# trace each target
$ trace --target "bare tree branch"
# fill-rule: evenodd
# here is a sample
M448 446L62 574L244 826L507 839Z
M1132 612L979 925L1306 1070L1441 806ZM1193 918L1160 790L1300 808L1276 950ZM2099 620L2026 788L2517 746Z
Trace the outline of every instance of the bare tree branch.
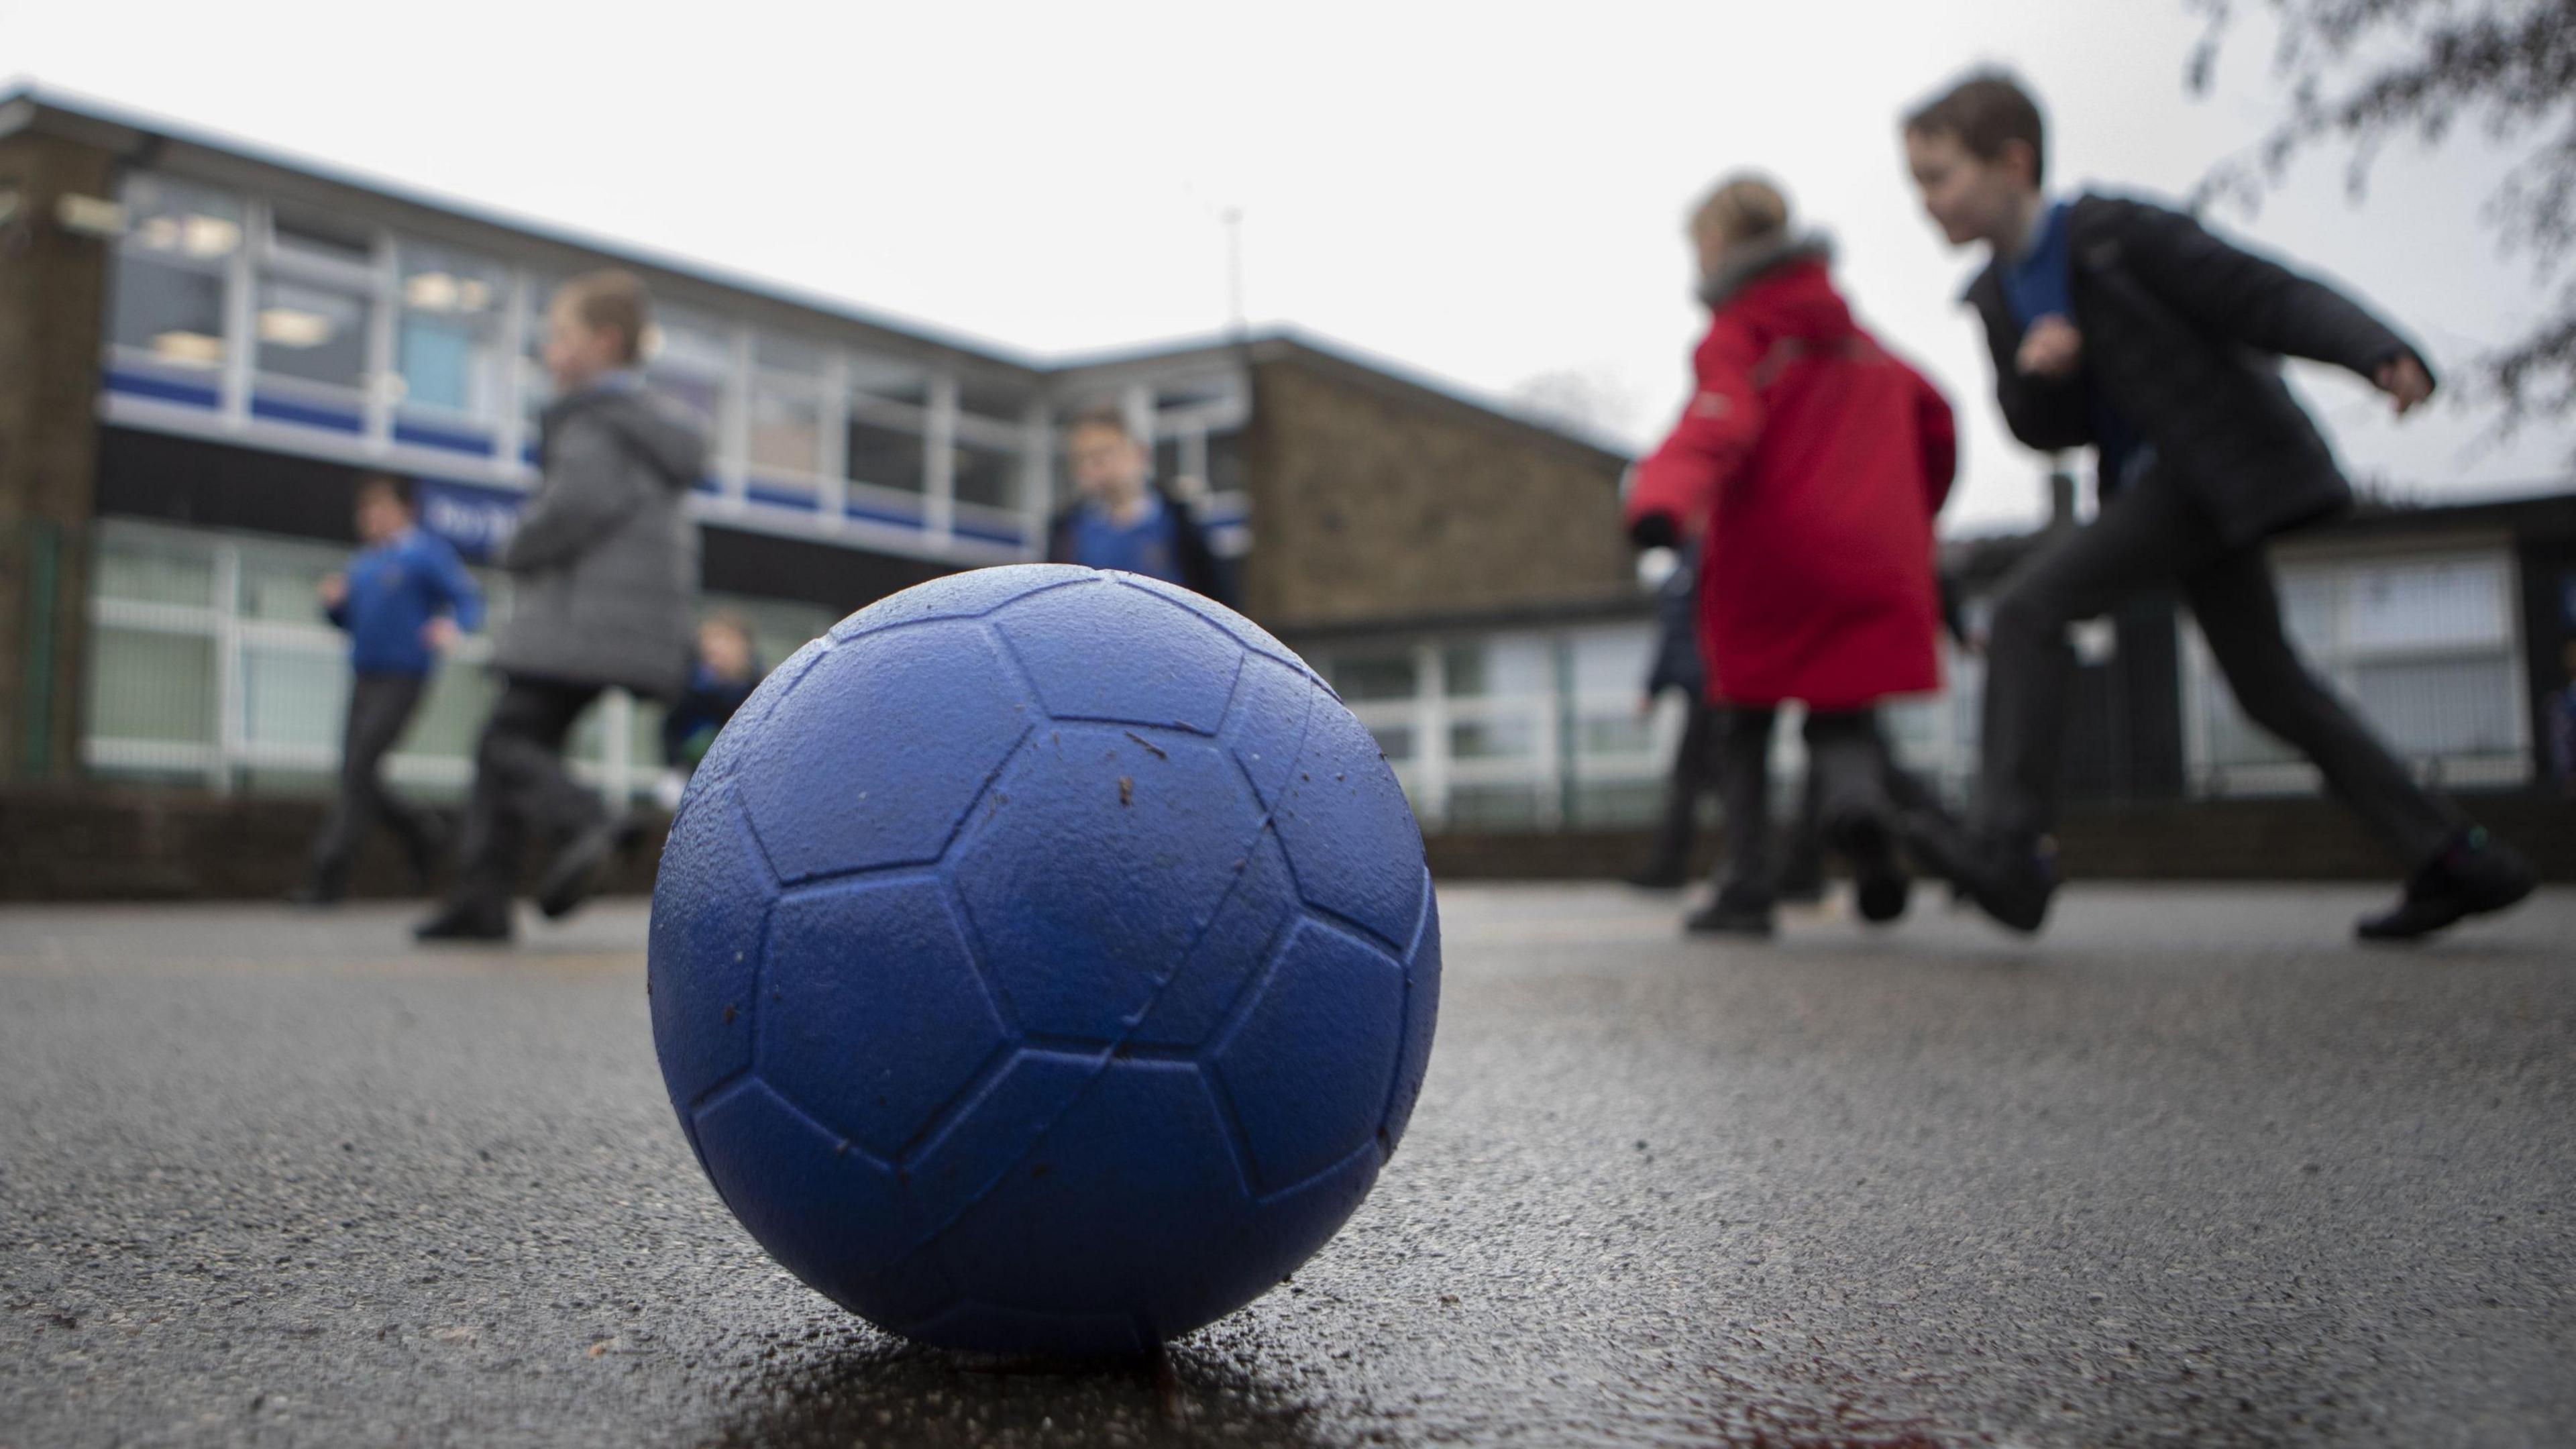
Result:
M2279 29L2271 66L2289 94L2289 114L2241 156L2214 166L2194 192L2195 203L2226 202L2252 212L2301 156L2332 144L2344 147L2346 186L2358 198L2387 142L2409 136L2429 147L2443 145L2465 121L2501 145L2529 144L2485 211L2503 252L2528 257L2536 282L2549 282L2576 252L2576 0L2262 0ZM2534 418L2576 415L2576 286L2561 290L2521 337L2472 361L2471 392L2498 404L2505 433ZM2184 0L2206 24L2184 67L2186 88L2195 95L2208 95L2221 52L2247 0Z

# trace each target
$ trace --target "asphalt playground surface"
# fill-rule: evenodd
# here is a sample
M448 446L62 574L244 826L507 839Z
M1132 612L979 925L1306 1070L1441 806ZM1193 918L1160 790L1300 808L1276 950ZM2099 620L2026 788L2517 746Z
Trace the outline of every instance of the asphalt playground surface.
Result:
M2020 943L1926 901L1900 931L1871 935L1833 909L1791 918L1770 947L1683 941L1676 902L1608 887L1457 886L1442 892L1447 974L1437 1048L1411 1132L1359 1216L1291 1283L1152 1359L1092 1366L978 1360L914 1348L857 1322L775 1269L727 1214L692 1162L663 1096L646 1023L641 902L606 903L509 951L414 951L399 907L314 916L257 906L0 910L0 1445L1636 1444L1856 1445L2245 1443L2576 1444L2576 891L2421 949L2362 949L2346 933L2377 892L2330 887L2087 887L2070 890L2047 937Z

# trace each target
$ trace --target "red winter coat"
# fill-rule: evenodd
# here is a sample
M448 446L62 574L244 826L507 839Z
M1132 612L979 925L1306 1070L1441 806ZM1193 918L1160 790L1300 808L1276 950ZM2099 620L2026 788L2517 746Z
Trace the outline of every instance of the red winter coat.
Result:
M1798 248L1718 300L1710 331L1695 353L1696 390L1672 434L1639 467L1627 505L1629 522L1659 514L1706 535L1699 589L1701 640L1713 701L1752 705L1798 700L1817 710L1857 709L1888 697L1939 688L1933 522L1953 479L1957 444L1950 410L1938 390L1859 328L1831 282L1820 247Z

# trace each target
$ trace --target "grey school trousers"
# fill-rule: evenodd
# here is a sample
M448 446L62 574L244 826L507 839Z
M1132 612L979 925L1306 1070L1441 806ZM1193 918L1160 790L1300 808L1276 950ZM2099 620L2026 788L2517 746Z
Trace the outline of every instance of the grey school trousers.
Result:
M2140 589L2177 583L2235 697L2251 721L2295 747L2319 768L2328 789L2352 808L2410 870L2437 855L2467 824L2455 805L2418 785L2386 746L2305 667L2287 638L2274 579L2262 543L2231 547L2179 490L2152 472L2111 497L2094 521L2033 551L2006 579L1995 601L1990 629L1976 823L1987 833L2018 842L2047 833L2057 822L2068 677L2074 661L2065 636L2069 622L2097 616Z

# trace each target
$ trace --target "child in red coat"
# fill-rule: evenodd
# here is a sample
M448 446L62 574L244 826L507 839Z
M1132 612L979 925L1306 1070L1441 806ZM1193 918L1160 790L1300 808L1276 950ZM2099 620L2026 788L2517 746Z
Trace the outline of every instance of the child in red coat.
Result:
M1640 545L1665 544L1689 531L1705 532L1699 603L1712 702L1727 707L1718 750L1728 861L1714 902L1689 920L1691 930L1767 936L1772 927L1766 763L1776 708L1793 699L1807 706L1806 743L1823 784L1827 835L1853 863L1863 916L1881 922L1903 913L1909 886L1895 855L1887 781L1893 768L1873 710L1882 699L1940 688L1933 520L1952 483L1956 447L1951 413L1938 391L1856 324L1830 279L1828 244L1790 229L1787 201L1769 182L1747 177L1720 183L1690 222L1713 324L1695 354L1696 390L1668 439L1640 465L1626 514Z

